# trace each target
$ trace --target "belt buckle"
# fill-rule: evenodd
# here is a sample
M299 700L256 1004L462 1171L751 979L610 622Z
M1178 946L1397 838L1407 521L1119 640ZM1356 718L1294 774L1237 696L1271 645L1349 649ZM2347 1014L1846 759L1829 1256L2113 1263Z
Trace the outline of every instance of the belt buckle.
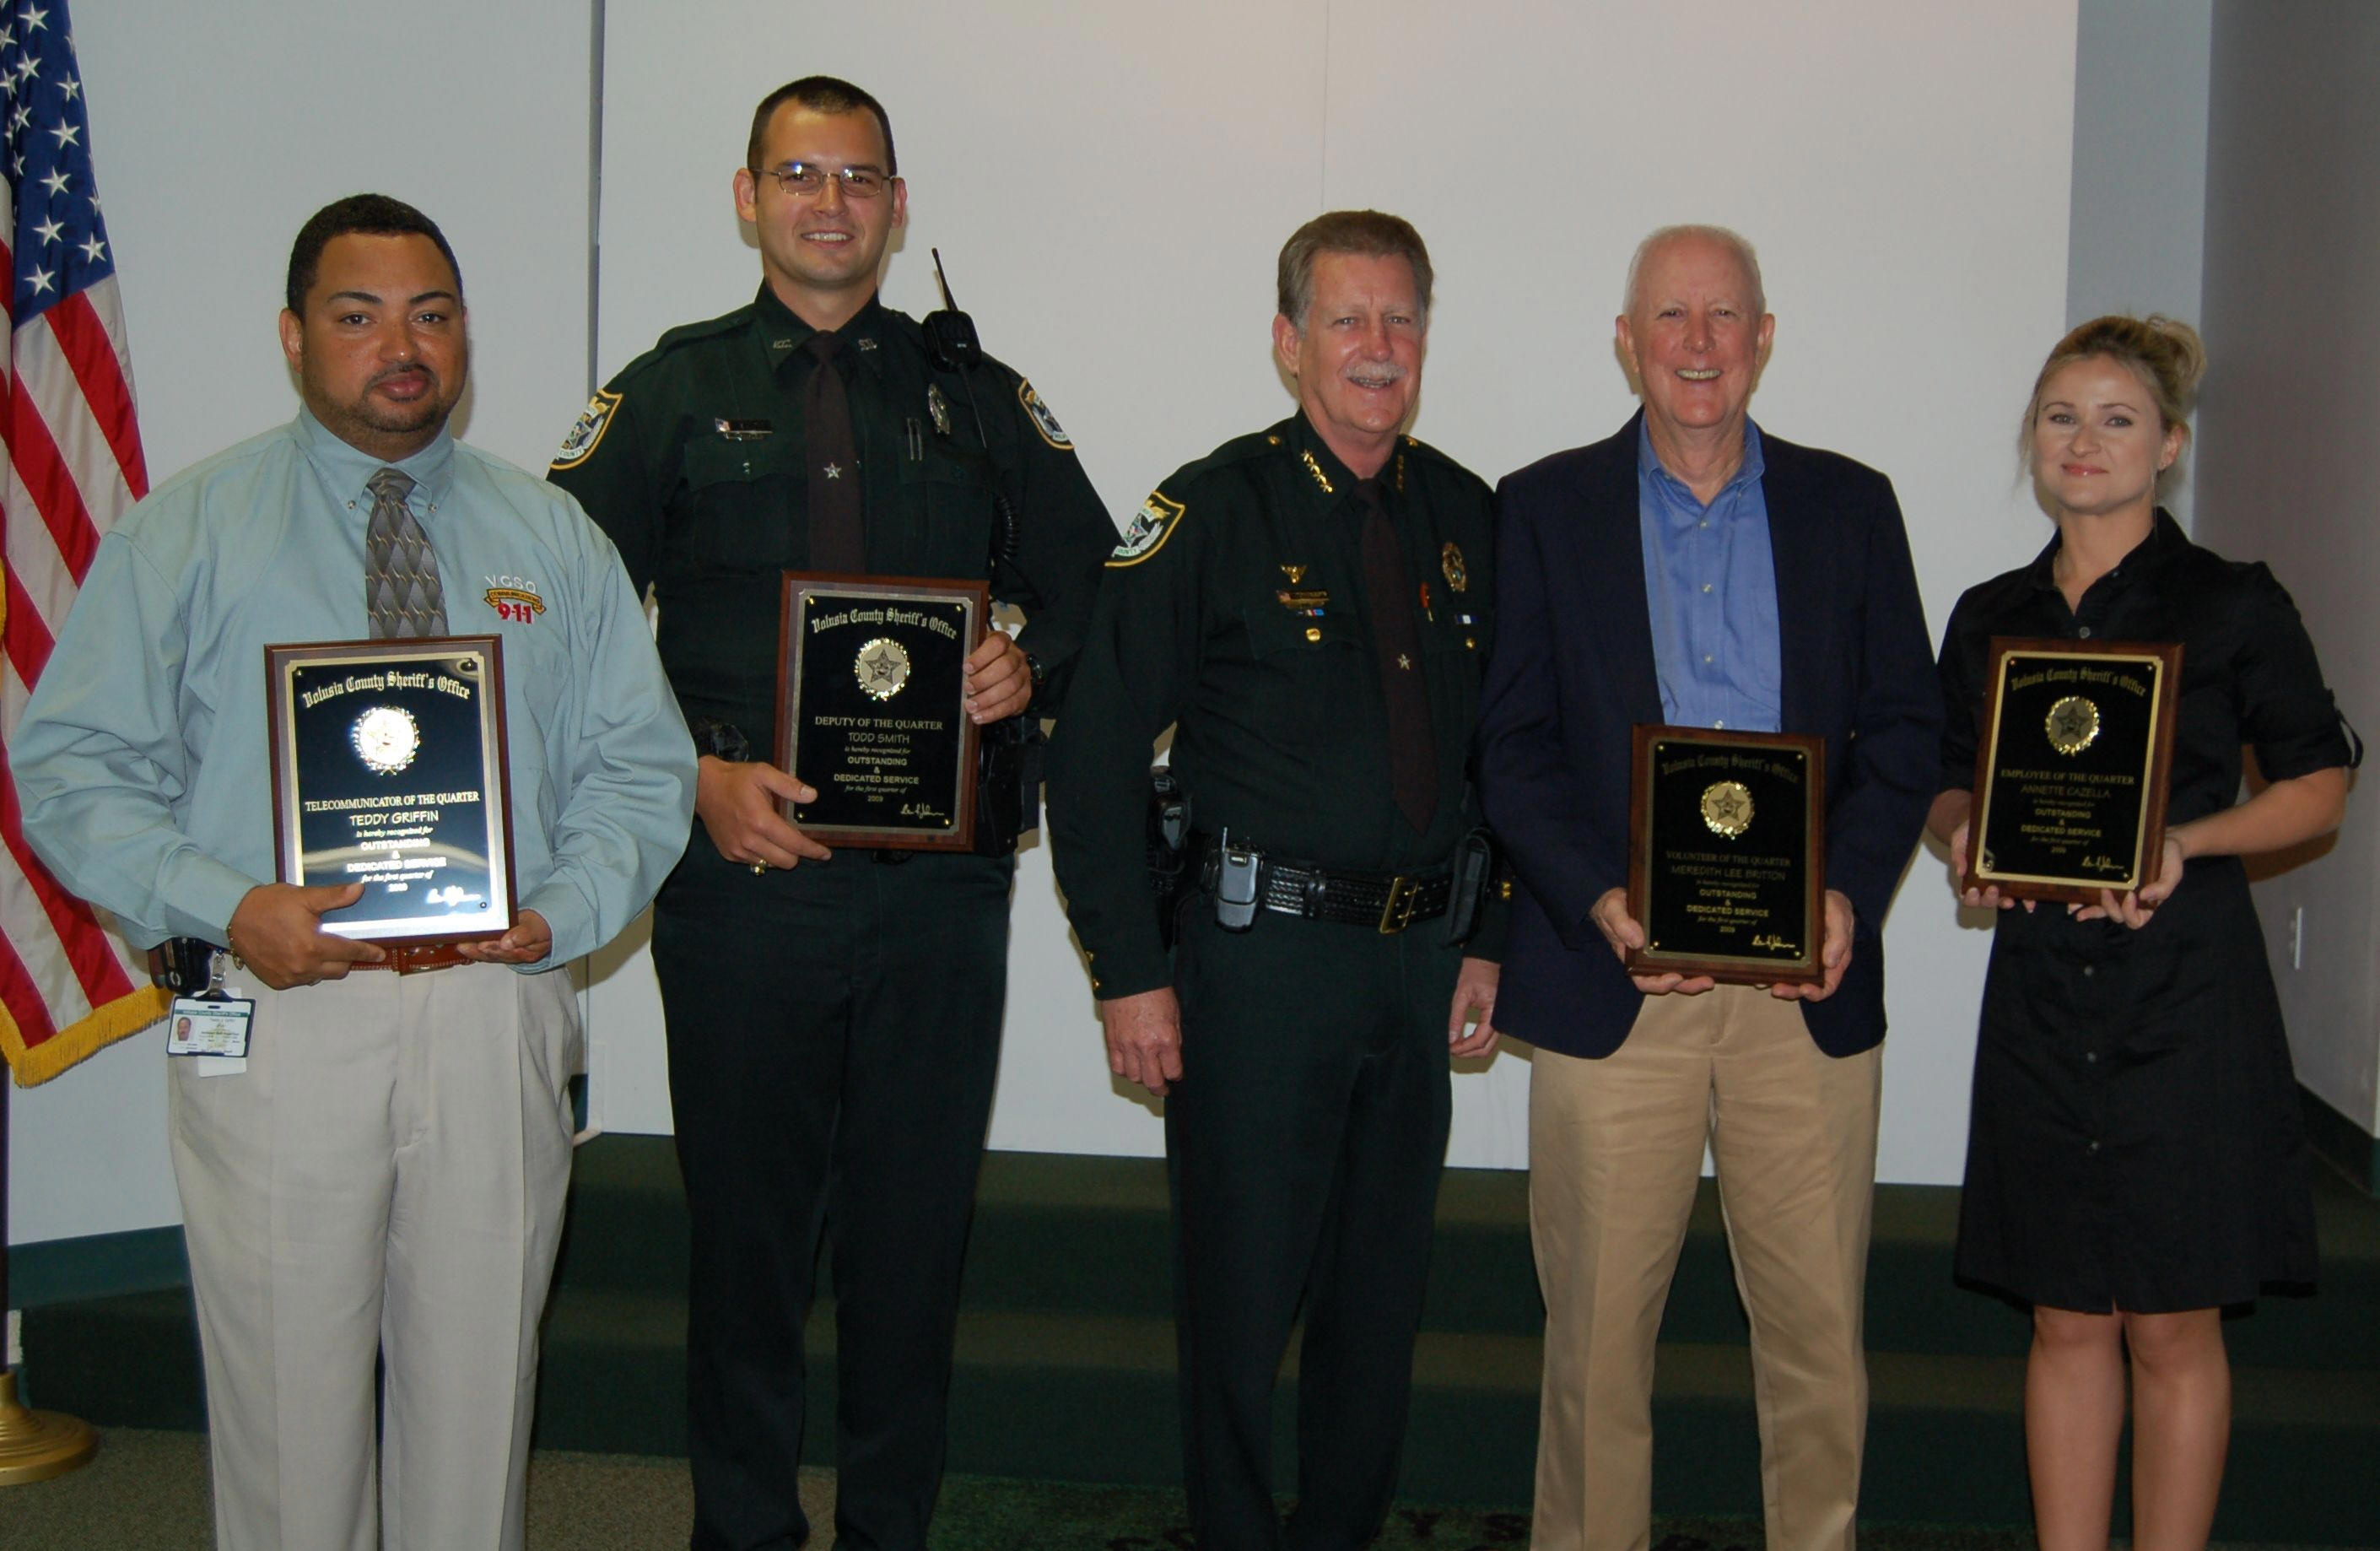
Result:
M401 976L437 971L467 962L456 950L455 945L446 943L389 945L384 947L387 955L382 965Z
M1398 874L1390 880L1387 898L1379 920L1378 929L1380 934L1396 934L1411 924L1417 900L1419 879Z

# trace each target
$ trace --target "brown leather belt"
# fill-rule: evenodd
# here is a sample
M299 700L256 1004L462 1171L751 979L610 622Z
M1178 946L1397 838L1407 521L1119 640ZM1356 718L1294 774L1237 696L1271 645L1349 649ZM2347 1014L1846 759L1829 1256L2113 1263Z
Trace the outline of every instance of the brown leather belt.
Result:
M423 944L419 945L382 945L387 957L379 961L356 961L350 969L370 971L387 970L401 974L427 972L472 962L463 955L457 944Z
M399 974L429 972L470 962L454 944L428 944L420 945L382 945L386 957L378 962L357 961L349 967L354 970L392 971ZM148 949L149 966L153 983L164 985L164 957L159 948ZM217 953L228 951L202 942L198 946Z

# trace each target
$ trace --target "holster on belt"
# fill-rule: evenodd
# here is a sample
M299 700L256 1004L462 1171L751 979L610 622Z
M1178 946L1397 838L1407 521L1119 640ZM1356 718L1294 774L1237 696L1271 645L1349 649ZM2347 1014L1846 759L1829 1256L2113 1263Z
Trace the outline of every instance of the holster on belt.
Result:
M1496 886L1500 861L1500 851L1491 831L1482 824L1467 833L1458 844L1451 861L1451 886L1448 912L1447 941L1451 946L1466 946L1477 932L1491 889Z
M1013 853L1024 833L1038 827L1044 737L1038 717L1022 715L1007 718L982 728L978 741L973 849L977 855L997 857Z
M1156 765L1150 771L1150 802L1148 815L1146 863L1158 911L1160 940L1169 951L1178 939L1180 909L1195 880L1189 798L1168 765Z

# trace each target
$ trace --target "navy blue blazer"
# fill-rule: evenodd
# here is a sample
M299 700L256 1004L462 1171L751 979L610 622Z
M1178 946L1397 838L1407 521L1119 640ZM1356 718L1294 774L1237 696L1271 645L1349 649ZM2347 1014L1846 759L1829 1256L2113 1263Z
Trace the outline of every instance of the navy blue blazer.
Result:
M1622 1044L1644 1002L1587 912L1603 892L1626 884L1632 724L1662 722L1641 542L1637 462L1639 412L1615 437L1549 457L1510 475L1499 485L1498 625L1483 695L1480 770L1487 813L1519 878L1495 1013L1498 1027L1546 1049L1592 1059ZM1888 478L1840 455L1798 446L1763 432L1763 482L1778 585L1784 730L1824 737L1827 749L1826 884L1850 898L1857 924L1852 965L1833 997L1801 1004L1815 1042L1831 1056L1858 1053L1881 1042L1886 1028L1880 922L1912 854L1937 782L1942 702L1901 514Z

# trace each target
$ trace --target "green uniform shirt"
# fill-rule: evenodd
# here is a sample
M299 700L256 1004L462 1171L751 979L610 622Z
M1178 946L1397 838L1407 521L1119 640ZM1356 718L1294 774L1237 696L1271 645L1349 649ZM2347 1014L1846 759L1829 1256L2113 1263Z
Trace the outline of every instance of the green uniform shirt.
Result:
M1465 773L1491 622L1491 493L1481 480L1427 446L1404 437L1379 475L1412 579L1438 759L1439 809L1425 833L1414 830L1391 796L1385 706L1364 587L1356 480L1300 414L1263 433L1238 438L1168 479L1151 495L1111 557L1050 768L1050 819L1055 868L1101 998L1135 994L1172 983L1146 869L1147 772L1157 736L1174 726L1171 765L1190 797L1195 825L1292 861L1368 872L1421 873L1445 868L1461 836L1482 821Z
M815 332L763 285L753 303L722 317L672 330L596 396L557 455L548 477L576 496L618 547L635 587L653 586L661 656L686 716L728 722L747 734L756 758L773 760L781 572L809 565L802 404L813 361L800 348ZM843 328L834 368L844 372L863 485L869 574L964 580L985 578L997 524L996 495L1011 502L1021 528L1018 554L992 575L993 596L1028 614L1020 643L1049 676L1033 709L1053 711L1087 625L1102 561L1116 533L1061 426L1022 378L994 360L966 374L933 367L918 324L873 299Z

